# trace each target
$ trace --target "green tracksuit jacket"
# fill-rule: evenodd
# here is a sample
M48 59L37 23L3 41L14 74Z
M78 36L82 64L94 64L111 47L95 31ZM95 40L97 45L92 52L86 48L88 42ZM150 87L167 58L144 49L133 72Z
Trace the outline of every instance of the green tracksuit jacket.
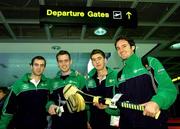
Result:
M146 103L144 102L152 101L156 102L159 106L161 110L161 114L158 120L156 120L150 117L144 116L143 116L142 112L137 111L129 109L120 109L120 117L121 115L120 125L122 129L127 128L138 128L143 127L148 129L149 128L164 128L166 120L167 120L167 114L165 110L169 108L173 103L175 100L177 95L177 91L169 76L162 65L156 58L152 57L148 57L148 62L149 66L153 68L154 72L154 79L156 80L157 84L157 92L156 94L153 88L151 78L148 71L147 70L143 65L141 59L136 54L132 54L128 59L124 61L124 66L122 70L122 74L118 74L118 86L116 90L116 93L121 93L124 95L119 99L122 101L128 101L132 103L139 104Z
M63 89L67 84L71 84L77 86L80 90L84 90L82 89L85 88L85 79L83 75L76 71L71 69L71 71L70 75L64 76L61 75L61 71L58 72L56 77L53 80L52 78L51 87L51 91L50 100L47 105L47 109L49 109L50 105L53 104L61 106L64 104L60 102L66 101L63 95ZM62 107L64 108L64 112L63 112L61 117L54 115L52 117L52 124L51 128L54 129L62 128L63 129L72 129L70 128L84 129L87 125L87 118L86 114L88 114L84 111L79 112L75 113L69 113L66 104Z
M8 97L5 102L3 109L3 113L0 120L0 129L6 129L12 117L15 124L16 129L22 128L25 129L43 129L45 128L47 124L46 117L47 116L46 107L45 107L48 100L49 95L50 91L49 86L49 79L47 79L43 74L40 81L37 87L32 83L30 81L30 73L26 73L21 79L17 81L12 85L12 89Z
M100 96L106 98L112 98L114 95L114 91L116 83L117 73L117 72L108 67L107 68L108 72L105 79L100 83L98 79L97 78L97 72L95 68L90 71L88 75L87 84L87 93L92 94L90 95ZM119 115L118 110L111 109L107 108L105 110L99 109L91 104L89 105L90 111L88 114L90 125L91 123L92 128L109 128L110 124L110 116L113 115Z

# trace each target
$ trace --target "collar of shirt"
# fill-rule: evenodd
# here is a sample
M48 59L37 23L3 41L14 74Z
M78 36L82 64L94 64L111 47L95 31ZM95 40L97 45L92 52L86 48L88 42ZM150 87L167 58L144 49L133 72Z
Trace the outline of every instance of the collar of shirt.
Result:
M40 80L36 81L35 79L31 79L30 82L33 83L37 88L38 83L39 85Z

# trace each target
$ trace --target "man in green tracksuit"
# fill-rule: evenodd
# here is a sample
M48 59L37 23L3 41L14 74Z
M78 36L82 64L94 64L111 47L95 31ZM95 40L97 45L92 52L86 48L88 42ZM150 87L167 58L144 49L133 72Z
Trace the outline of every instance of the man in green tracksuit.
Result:
M155 93L155 89L153 86L152 80L150 75L146 68L143 66L142 61L135 53L135 43L133 40L126 37L119 37L115 43L115 47L119 55L122 59L124 64L122 71L118 73L118 85L116 93L122 93L123 95L119 101L127 101L136 104L140 104L145 107L143 113L139 111L128 109L120 108L120 128L123 129L167 129L167 114L166 110L172 105L175 100L177 95L177 91L175 87L167 73L162 65L156 58L152 57L147 58L149 66L154 70L154 78L156 82L157 87L157 91ZM154 119L155 115L161 110L161 113L158 119Z
M116 81L117 72L106 66L106 59L105 54L102 50L98 49L94 49L91 53L90 56L92 63L94 67L88 74L87 86L87 90L86 93L96 96L100 96L104 98L112 98L114 94L113 93L115 87ZM110 111L107 107L108 106L101 104L103 103L97 104L99 103L94 103L94 107L91 103L89 106L90 106L90 115L89 126L93 129L116 129L116 127L110 126L111 115L109 115Z
M49 114L52 115L52 122L51 129L73 129L71 128L78 129L86 129L87 127L87 118L86 114L88 114L84 111L74 113L70 113L68 110L63 93L63 89L67 84L71 84L76 86L80 89L81 89L82 91L85 86L85 78L78 72L71 69L70 67L72 63L71 57L69 52L64 50L62 50L57 53L56 57L58 65L58 66L60 69L60 71L58 72L56 77L52 80L51 89L50 101L48 102L47 107ZM56 109L59 107L61 107L62 114L59 117L57 114Z
M31 60L31 64L30 64L32 72L33 73L28 73L26 74L12 85L12 89L10 93L5 102L3 109L3 113L0 120L0 129L6 129L8 125L12 118L13 118L13 122L16 129L44 129L47 125L46 117L47 117L46 107L45 107L48 100L49 92L50 92L49 87L49 79L46 78L43 74L46 64L46 60L41 56L36 56Z
M0 87L0 116L1 116L4 103L9 93L9 91L8 87Z

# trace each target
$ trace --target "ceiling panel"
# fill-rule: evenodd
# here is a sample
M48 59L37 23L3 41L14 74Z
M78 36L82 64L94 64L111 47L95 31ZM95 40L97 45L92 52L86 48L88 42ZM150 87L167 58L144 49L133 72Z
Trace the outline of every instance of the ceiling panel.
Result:
M152 26L140 26L134 29L126 29L128 28L123 29L121 33L119 34L122 35L127 35L133 38L142 39L142 37L143 37L151 30Z
M139 21L148 22L155 22L157 23L163 15L165 15L174 4L172 3L173 4L169 3L160 3L144 2L139 2L139 3L136 7L138 13L138 17Z
M113 1L113 2L109 0L107 0L102 2L101 0L97 0L93 1L93 2L92 6L95 7L114 7L125 8L129 8L133 2L132 1L130 2L126 1L120 2L122 1Z
M180 22L180 16L179 18L180 11L180 7L177 7L179 8L175 11L174 12L167 20L167 22Z
M38 38L40 39L41 38L46 38L46 34L43 27L39 26L40 25L28 24L10 24L11 27L14 33L16 34L17 38L23 38L27 39L30 38L28 39L36 38L34 39Z
M10 38L10 36L7 31L3 25L4 24L0 24L0 38L2 39L6 39Z
M51 25L53 26L48 29L52 32L51 35L52 33L52 38L57 39L61 38L62 39L68 39L70 38L75 39L79 39L80 35L81 35L82 27L81 25L77 26L70 26L66 25L62 26L55 26ZM74 28L73 30L71 29Z
M160 27L155 31L157 32L154 32L151 36L151 38L161 39L162 38L167 40L170 39L174 38L174 36L178 34L180 31L179 32L180 28L180 27Z

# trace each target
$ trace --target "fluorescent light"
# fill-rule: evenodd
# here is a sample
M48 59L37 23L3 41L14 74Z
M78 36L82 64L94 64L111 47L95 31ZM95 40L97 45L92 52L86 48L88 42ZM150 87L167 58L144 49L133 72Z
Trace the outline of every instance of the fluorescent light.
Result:
M94 31L94 34L99 36L104 35L108 32L104 29L105 28L100 27L98 28Z
M176 49L180 49L180 43L174 43L174 44L170 46L170 48L176 50Z

